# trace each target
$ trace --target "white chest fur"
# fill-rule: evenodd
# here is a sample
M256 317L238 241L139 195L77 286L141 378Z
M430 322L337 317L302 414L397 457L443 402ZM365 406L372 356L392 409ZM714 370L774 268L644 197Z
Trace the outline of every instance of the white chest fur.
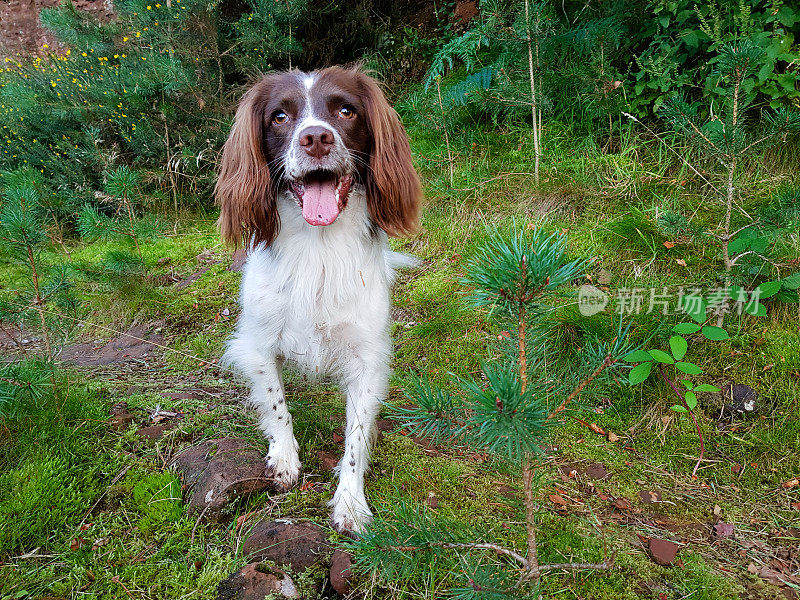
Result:
M382 231L371 228L363 194L352 193L347 206L333 224L326 227L315 227L306 223L294 201L288 194L280 198L278 204L281 221L281 233L269 248L261 248L252 252L245 268L241 291L242 314L237 335L248 336L257 331L260 350L274 353L296 363L313 374L340 371L342 363L356 358L366 350L376 351L375 345L386 340L389 315L389 293L393 271L386 264L386 237Z

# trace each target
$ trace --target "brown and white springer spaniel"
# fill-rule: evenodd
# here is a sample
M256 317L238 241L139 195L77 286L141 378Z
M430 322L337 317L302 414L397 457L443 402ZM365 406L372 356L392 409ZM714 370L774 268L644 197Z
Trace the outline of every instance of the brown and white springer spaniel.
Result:
M409 234L417 225L421 186L413 167L407 135L376 82L360 70L335 67L309 73L293 71L267 75L243 96L224 152L215 194L221 209L219 224L223 238L234 245L244 244L250 249L240 290L242 312L223 359L250 380L250 403L259 411L261 428L270 442L265 469L279 489L289 489L298 482L301 466L282 384L283 361L292 362L314 376L323 373L335 375L346 394L346 430L344 456L339 464L339 483L331 503L333 526L344 532L361 532L372 516L363 489L376 418L388 387L390 349L390 291L395 268L412 264L411 258L388 251L387 237Z

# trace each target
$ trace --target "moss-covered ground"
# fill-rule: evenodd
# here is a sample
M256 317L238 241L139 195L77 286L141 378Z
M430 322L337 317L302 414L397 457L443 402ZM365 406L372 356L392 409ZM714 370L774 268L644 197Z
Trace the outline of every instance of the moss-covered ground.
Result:
M238 273L228 270L231 255L219 242L212 214L180 214L167 235L142 247L149 276L110 286L79 280L84 323L73 337L104 341L133 323L160 323L168 346L157 358L102 367L61 367L55 389L0 419L0 599L44 598L169 600L214 598L217 583L248 561L239 549L249 521L259 516L308 519L325 526L334 477L322 468L319 452L340 453L334 434L343 421L342 399L333 386L287 373L287 390L304 467L304 484L284 496L260 494L233 506L221 524L198 522L180 502L179 483L164 467L174 452L192 441L227 435L245 436L267 451L252 414L240 405L246 391L233 375L216 364L237 316ZM672 412L668 388L654 380L633 389L622 382L589 399L579 421L567 418L556 428L540 502L540 553L543 562L596 561L613 553L614 568L605 572L548 573L541 591L547 598L637 599L782 598L792 590L769 585L757 572L778 560L800 562L800 488L783 485L800 475L800 336L797 305L772 302L764 319L728 317L729 341L692 344L693 359L705 369L706 382L748 384L761 394L756 415L720 421L721 400L709 394L701 399L698 414L708 450L696 480L690 476L699 444L691 423ZM457 136L455 180L450 187L440 134L412 128L412 142L428 195L420 234L392 245L423 260L422 266L401 274L395 289L394 370L389 403L406 404L405 383L412 374L425 374L451 390L456 376L480 376L480 363L502 334L484 314L467 307L459 281L466 258L486 235L486 225L525 227L530 223L568 234L571 255L596 257L588 276L611 287L716 286L720 266L718 249L706 239L666 229L658 218L665 210L683 214L697 231L716 226L720 212L715 200L654 140L624 140L618 153L605 153L594 140L555 126L546 130L542 184L535 186L531 174L532 146L528 130L476 131ZM381 435L366 486L376 514L384 515L400 500L482 529L493 539L521 550L525 538L518 472L487 455L440 445L429 449L398 430ZM357 579L357 593L370 598L441 598L453 580L451 564L441 563L400 580ZM156 444L139 438L135 426L118 432L107 425L110 406L125 400L142 425L156 406L186 416ZM612 311L588 319L566 309L559 332L565 358L592 331L613 338ZM794 177L756 165L741 183L746 210L756 208ZM95 264L114 244L73 242L42 256L49 263ZM650 537L666 538L682 544L675 566L655 565L645 548ZM659 322L651 315L635 317L634 334L643 340ZM780 243L779 251L787 261L800 255L797 234ZM718 520L734 525L734 536L716 539L711 528ZM602 462L610 477L592 480L583 470ZM5 265L6 286L23 276L18 266ZM639 492L657 491L662 501L645 504ZM613 442L586 425L614 433Z

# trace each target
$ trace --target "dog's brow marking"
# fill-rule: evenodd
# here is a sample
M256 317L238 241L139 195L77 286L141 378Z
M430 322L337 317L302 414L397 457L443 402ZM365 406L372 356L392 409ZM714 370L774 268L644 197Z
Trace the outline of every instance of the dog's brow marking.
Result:
M305 77L304 81L304 85L305 85L307 91L311 91L310 90L314 83L315 77L310 75L310 76Z

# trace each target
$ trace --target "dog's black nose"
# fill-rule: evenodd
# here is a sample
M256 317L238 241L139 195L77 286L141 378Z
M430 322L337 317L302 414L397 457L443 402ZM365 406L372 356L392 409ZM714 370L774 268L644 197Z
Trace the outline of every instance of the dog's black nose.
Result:
M318 159L328 155L335 140L333 132L321 126L311 126L300 132L299 139L300 146L304 149L307 154Z

